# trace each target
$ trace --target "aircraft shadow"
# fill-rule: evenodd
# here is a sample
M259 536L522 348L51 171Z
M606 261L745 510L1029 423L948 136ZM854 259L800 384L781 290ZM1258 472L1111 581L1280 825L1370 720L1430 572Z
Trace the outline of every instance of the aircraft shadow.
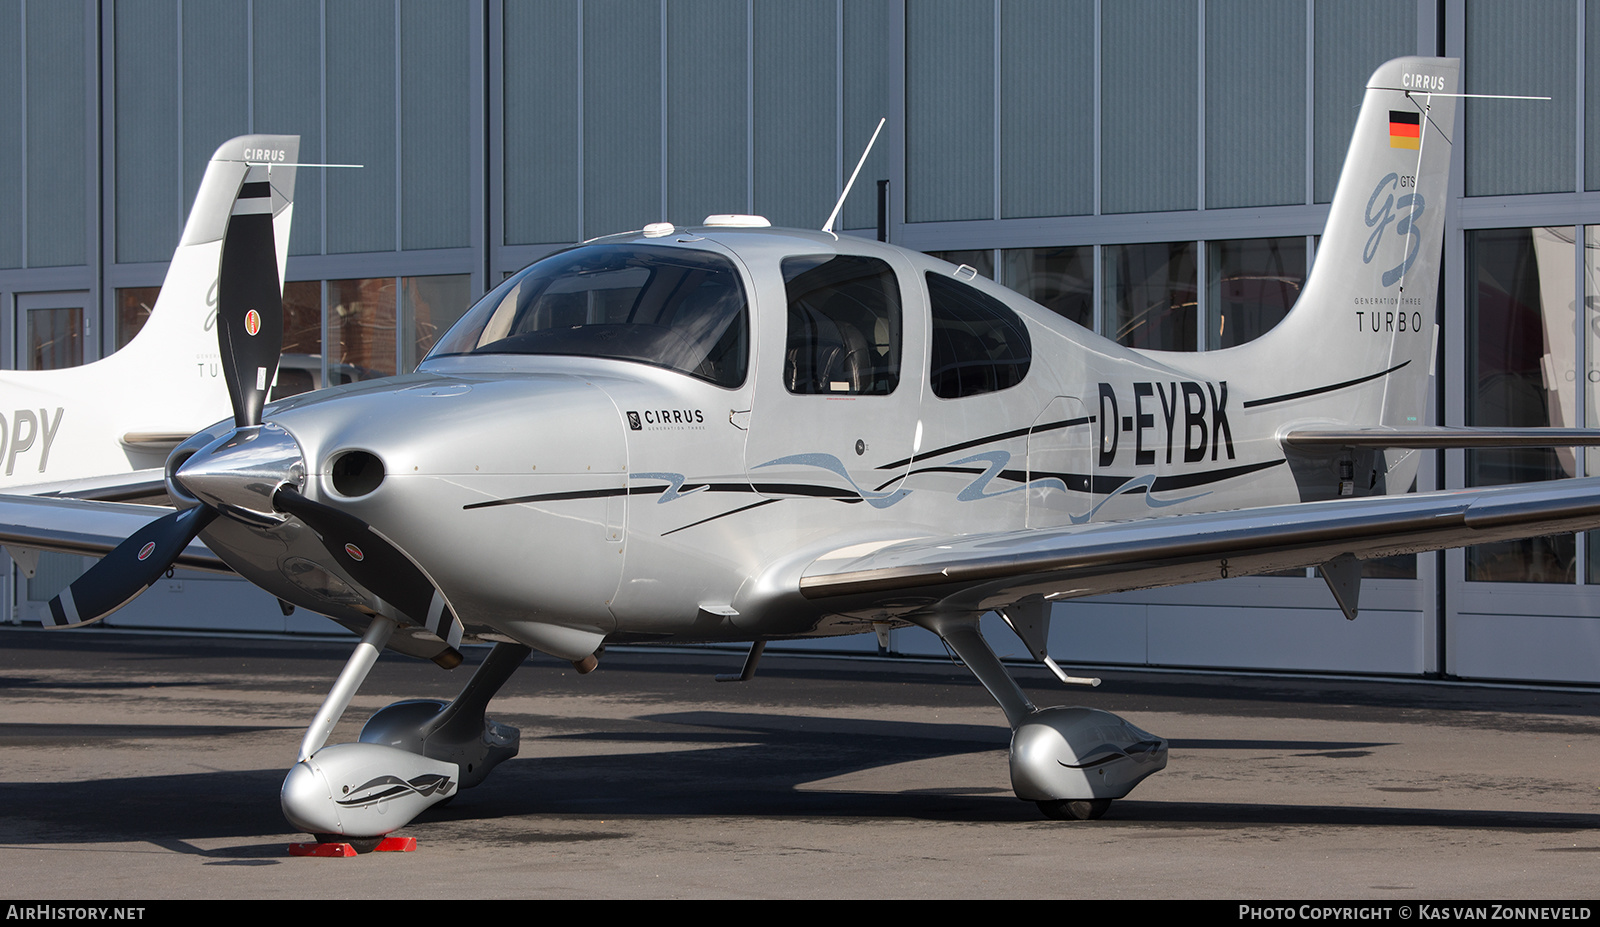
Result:
M468 838L471 822L506 824L518 817L752 817L922 820L945 822L1017 822L1042 826L1230 828L1272 826L1349 826L1551 831L1600 828L1600 815L1535 811L1122 799L1100 823L1071 825L1043 820L1031 803L1016 800L1004 786L1005 727L691 711L642 716L619 726L614 719L524 736L523 755L503 764L484 784L418 819L406 831L418 836L438 825L430 839ZM240 866L280 856L287 829L276 800L285 768L172 774L83 781L0 782L9 812L0 823L0 845L38 846L141 842ZM891 772L875 778L869 771L893 765L993 752L998 769L981 772L981 782L900 789ZM1192 740L1174 742L1178 750L1235 749L1312 752L1357 751L1380 743L1300 740ZM131 725L99 736L173 737L207 732L175 725ZM0 725L0 742L20 747L34 729L46 725ZM247 843L207 852L192 842L223 839ZM849 787L816 784L853 773L865 773ZM86 725L72 733L81 738L111 725ZM244 727L217 728L209 733L245 733Z

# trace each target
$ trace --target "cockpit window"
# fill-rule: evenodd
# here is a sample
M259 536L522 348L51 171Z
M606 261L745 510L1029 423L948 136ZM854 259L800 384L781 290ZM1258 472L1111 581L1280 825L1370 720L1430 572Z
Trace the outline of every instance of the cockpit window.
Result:
M781 264L788 297L788 328L784 366L785 383L790 392L800 394L887 395L898 383L901 347L901 299L896 277L888 264L875 258L846 255L816 255L786 258Z
M1024 324L1019 317L998 300L944 275L928 273L926 277L930 300L932 328L931 388L936 397L950 399L1003 390L1020 383L1031 365L1031 342Z
M439 343L429 357L466 354L533 354L601 357L635 361L677 370L724 387L738 387L746 377L749 349L747 299L732 262L717 254L686 249L632 245L594 245L552 255L507 279L466 314Z

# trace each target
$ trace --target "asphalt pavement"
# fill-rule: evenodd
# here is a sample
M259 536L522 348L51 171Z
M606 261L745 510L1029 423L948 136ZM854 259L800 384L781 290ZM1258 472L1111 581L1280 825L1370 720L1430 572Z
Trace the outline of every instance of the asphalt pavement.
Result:
M278 789L311 717L348 654L350 643L1 629L0 641L0 894L16 899L319 898L1362 898L1394 902L1476 898L1595 898L1600 887L1600 690L1466 686L1434 682L1101 670L1103 687L1065 689L1039 667L1017 670L1037 704L1082 704L1114 711L1171 742L1170 764L1095 822L1052 822L1010 793L1004 717L965 670L948 663L767 655L753 681L717 684L712 676L740 669L739 653L614 649L589 676L535 653L491 705L491 716L522 729L522 751L480 785L404 827L417 851L323 860L288 856L295 834L279 812ZM353 741L366 715L397 698L452 696L487 650L470 648L467 665L452 671L392 654L379 661L329 742Z

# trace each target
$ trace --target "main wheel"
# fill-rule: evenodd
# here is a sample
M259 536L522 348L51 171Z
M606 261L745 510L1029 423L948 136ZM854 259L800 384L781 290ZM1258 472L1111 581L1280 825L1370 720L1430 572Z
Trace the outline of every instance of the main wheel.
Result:
M1110 807L1112 799L1078 800L1062 799L1038 801L1036 804L1044 815L1055 820L1095 820L1101 818Z

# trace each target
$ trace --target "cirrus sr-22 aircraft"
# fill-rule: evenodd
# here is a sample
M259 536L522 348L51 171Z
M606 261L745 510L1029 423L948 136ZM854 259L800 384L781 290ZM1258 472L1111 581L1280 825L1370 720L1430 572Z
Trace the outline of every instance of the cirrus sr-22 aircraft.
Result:
M606 642L752 642L747 676L767 641L862 633L913 623L939 634L994 696L1014 731L1009 761L1015 793L1053 817L1094 818L1167 761L1167 743L1102 710L1034 707L980 635L979 617L993 610L1066 682L1045 646L1052 601L1318 565L1346 616L1357 613L1361 559L1600 526L1600 479L1409 494L1421 447L1596 444L1596 431L1440 428L1421 425L1436 344L1434 316L1459 76L1454 59L1392 60L1371 77L1312 275L1291 314L1255 342L1202 354L1134 350L1102 338L971 272L901 248L832 233L773 229L760 217L718 216L693 229L659 223L555 253L505 280L464 315L413 373L263 403L278 358L279 304L269 223L262 214L235 214L220 254L219 329L234 415L179 444L165 466L174 511L106 503L11 498L0 504L0 542L107 555L51 603L57 626L88 625L139 593L172 565L235 571L283 601L325 614L363 637L307 733L280 795L288 820L322 839L377 839L482 778L519 748L517 731L485 718L486 703L533 648L591 670ZM453 667L463 641L495 645L455 702L403 701L379 711L353 744L325 745L328 733L383 647Z

